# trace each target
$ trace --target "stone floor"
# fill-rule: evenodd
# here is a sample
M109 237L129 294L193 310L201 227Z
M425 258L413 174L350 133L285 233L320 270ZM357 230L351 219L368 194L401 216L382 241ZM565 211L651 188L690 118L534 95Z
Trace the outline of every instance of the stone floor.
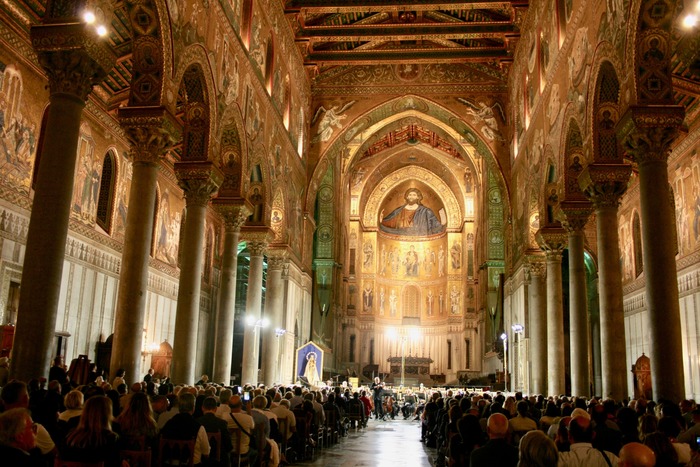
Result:
M298 462L293 465L308 466L341 467L363 467L367 466L378 467L388 466L397 467L409 467L430 466L434 465L435 449L426 448L424 443L420 442L420 421L404 420L399 417L395 420L369 420L367 428L358 430L350 429L348 436L344 437L336 444L324 449L317 449L313 461Z

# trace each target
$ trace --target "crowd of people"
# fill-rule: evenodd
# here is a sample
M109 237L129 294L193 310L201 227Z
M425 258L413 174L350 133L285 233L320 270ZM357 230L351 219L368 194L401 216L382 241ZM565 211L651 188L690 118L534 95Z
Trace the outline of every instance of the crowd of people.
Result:
M700 436L700 410L692 400L681 402L634 400L625 403L594 398L528 396L420 388L414 393L406 389L396 393L377 378L369 386L353 389L345 383L335 387L315 388L281 385L270 387L226 386L209 382L205 375L193 386L177 385L155 378L151 369L141 381L127 386L122 370L109 382L98 376L90 383L78 386L71 384L64 372L52 369L51 380L7 381L0 393L0 464L14 466L53 466L55 459L86 462L103 462L105 467L124 467L120 454L124 450L151 450L153 466L159 465L158 453L161 440L192 440L194 465L229 467L242 458L251 465L265 464L273 467L305 458L318 444L346 435L350 427L364 428L372 417L382 420L398 416L420 422L421 440L433 454L436 466L540 466L700 466L698 447ZM219 434L218 460L210 443L211 433Z
M692 400L684 400L678 404L668 401L631 400L626 402L595 398L524 396L520 393L511 394L469 393L449 390L431 392L428 402L421 409L422 441L436 450L436 465L465 466L576 467L580 466L607 467L700 466L698 447L700 439L700 410Z
M344 436L351 426L365 427L374 407L367 390L352 392L347 385L313 390L299 386L226 386L209 382L205 374L194 386L174 385L166 379L158 381L150 369L141 381L128 386L120 369L110 383L98 375L89 384L73 385L57 361L50 373L51 380L9 381L0 390L0 463L13 466L53 466L57 457L64 461L103 462L105 467L124 467L120 454L123 450L151 450L153 466L159 465L158 452L161 439L194 440L194 465L226 467L237 464L240 457L249 465L263 464L272 467L306 457L317 444ZM220 436L220 455L217 461L211 453L209 434L218 432Z

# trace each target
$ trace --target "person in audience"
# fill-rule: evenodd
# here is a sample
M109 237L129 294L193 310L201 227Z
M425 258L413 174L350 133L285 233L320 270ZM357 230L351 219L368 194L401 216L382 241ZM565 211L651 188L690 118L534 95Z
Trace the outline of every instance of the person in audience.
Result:
M551 425L554 424L561 415L561 411L559 409L553 401L548 401L546 407L544 416L541 417L539 422L540 424L540 428L546 433Z
M590 419L582 416L578 416L571 419L568 429L569 433L570 451L560 453L559 467L609 467L609 465L616 465L618 459L616 455L608 451L603 451L596 449L592 446L593 434L592 423Z
M250 446L250 437L254 429L254 421L252 417L242 411L242 403L240 395L233 395L230 400L231 411L227 423L228 428L232 436L231 438L233 450L239 455L244 456L249 454Z
M216 416L223 420L228 422L229 416L231 409L229 403L233 394L232 390L227 388L222 390L219 395L219 401L220 403L216 410Z
M696 408L691 413L692 417L689 424L690 426L689 428L678 436L678 441L684 443L688 443L694 451L698 451L700 447L697 442L698 437L700 437L700 409Z
M655 432L645 436L643 444L651 449L654 453L656 460L656 467L679 467L678 455L669 439L662 433Z
M645 437L657 431L658 423L657 417L654 414L646 413L639 418L639 436L641 441L644 442Z
M678 419L671 416L664 416L659 420L658 427L658 431L664 434L669 440L676 451L678 456L678 462L684 465L690 462L691 458L691 452L690 445L686 443L680 442L677 439L681 429Z
M195 465L202 463L202 456L208 456L210 451L210 447L205 428L193 418L195 399L194 394L184 393L178 397L178 413L167 422L161 431L162 437L167 439L186 440L190 439L195 440L193 459Z
M509 420L509 426L511 431L515 433L520 433L521 435L529 431L536 430L537 428L537 424L529 415L529 403L521 399L516 405L517 415Z
M36 454L36 427L31 418L29 410L25 408L15 408L6 411L0 414L0 459L3 465L14 466L39 467L46 465L46 461Z
M508 443L506 438L508 434L508 418L503 414L499 413L495 413L488 418L487 427L487 432L489 440L484 446L473 450L470 456L470 467L477 467L482 466L486 467L499 465L501 467L516 466L518 461L518 449Z
M14 380L3 387L0 397L4 411L10 410L14 408L21 408L28 409L29 405L29 395L27 385L23 382ZM36 447L40 450L42 455L50 457L55 452L56 448L55 444L48 432L43 425L36 423Z
M202 407L203 415L196 420L203 426L207 433L220 433L221 444L220 448L220 458L218 466L223 467L228 467L230 464L230 456L232 449L231 438L228 431L228 426L227 422L216 416L217 402L215 398L210 396L203 401Z
M649 448L649 447L637 442L631 442L624 445L620 451L619 458L618 467L654 467L656 464L656 458L653 450Z
M64 442L66 435L78 426L83 409L84 397L83 393L77 390L71 390L65 397L64 403L66 408L66 410L60 413L58 418L57 429L54 438L60 443Z
M484 437L478 420L476 416L472 414L467 414L457 421L458 436L453 438L449 445L449 451L450 467L468 466L471 453L474 449L481 447L484 443Z
M286 433L281 433L281 435L285 437L285 440L289 440L296 430L296 419L293 412L289 409L290 405L289 400L282 400L280 399L277 406L270 410L276 414L281 427L281 421L286 420ZM279 392L277 393L274 399L280 398Z
M518 467L557 467L559 459L559 455L556 445L553 440L539 430L531 430L524 434L519 443L519 458Z
M103 462L106 467L117 467L121 466L118 453L118 435L113 431L111 426L112 412L111 400L104 396L95 396L86 401L78 426L67 435L65 443L59 450L61 459L68 461L91 462Z
M114 431L118 433L122 439L122 446L131 449L135 448L129 444L135 438L144 437L146 445L151 447L155 453L158 443L158 426L148 397L144 392L133 393L124 409L115 421L114 427Z

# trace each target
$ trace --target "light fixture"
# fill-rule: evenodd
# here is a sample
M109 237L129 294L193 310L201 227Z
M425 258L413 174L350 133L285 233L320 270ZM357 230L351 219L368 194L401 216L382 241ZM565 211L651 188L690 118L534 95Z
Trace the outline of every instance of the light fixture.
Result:
M525 327L521 324L513 324L512 327L513 332L517 334L523 332L524 328Z
M506 341L507 337L507 334L506 333L502 333L500 336L500 339L504 341Z
M695 28L698 24L700 11L700 0L696 1L694 6L694 10L683 17L682 24L685 29L691 29Z
M91 11L86 11L83 16L84 21L88 24L93 24L96 20L95 14Z
M248 326L252 326L256 327L263 328L267 327L269 324L269 319L267 318L258 319L254 316L248 315L245 319L245 321Z
M286 329L278 328L276 329L275 330L275 336L278 338L284 335L287 331Z

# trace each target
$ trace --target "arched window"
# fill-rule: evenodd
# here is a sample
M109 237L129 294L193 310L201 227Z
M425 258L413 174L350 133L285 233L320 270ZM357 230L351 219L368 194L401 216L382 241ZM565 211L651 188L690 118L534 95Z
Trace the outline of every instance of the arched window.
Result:
M115 154L109 150L105 155L103 160L97 208L96 219L97 224L108 233L110 233L112 217L114 196L116 185Z
M642 251L641 228L639 214L636 212L634 213L632 229L633 227L634 255L635 277L638 277L643 271L643 256Z

